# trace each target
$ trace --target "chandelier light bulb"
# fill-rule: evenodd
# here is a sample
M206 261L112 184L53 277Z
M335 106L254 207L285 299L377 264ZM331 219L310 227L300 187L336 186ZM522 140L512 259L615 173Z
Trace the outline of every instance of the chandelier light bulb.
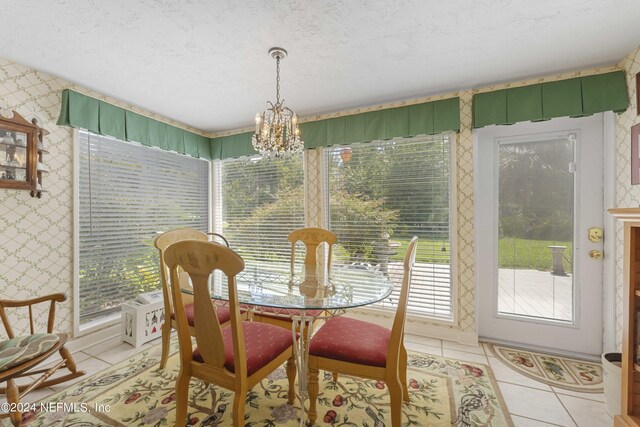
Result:
M255 129L255 133L257 133L260 131L260 127L261 117L259 113L256 113L255 118L255 125L256 123Z

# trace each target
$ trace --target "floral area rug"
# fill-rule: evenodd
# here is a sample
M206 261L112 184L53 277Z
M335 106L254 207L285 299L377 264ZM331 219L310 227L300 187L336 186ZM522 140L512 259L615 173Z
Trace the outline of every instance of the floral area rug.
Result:
M179 363L178 354L173 354L164 370L158 369L160 347L158 346L135 356L107 370L72 385L66 390L47 398L42 402L55 410L38 410L25 413L24 424L32 426L173 426L175 422L175 396L174 389ZM408 376L411 402L403 406L403 426L513 426L490 368L486 365L466 363L455 360L415 353L409 353ZM382 427L391 425L388 393L384 383L343 376L335 384L331 379L331 373L321 373L317 425L337 426ZM295 426L299 424L300 408L298 403L292 407L286 403L287 381L284 368L279 368L248 393L244 426ZM187 425L204 426L231 426L233 392L214 386L206 386L200 381L193 378L190 389Z
M603 378L602 367L600 363L592 362L510 348L492 344L488 344L495 355L511 368L528 377L555 387L580 392L603 393Z

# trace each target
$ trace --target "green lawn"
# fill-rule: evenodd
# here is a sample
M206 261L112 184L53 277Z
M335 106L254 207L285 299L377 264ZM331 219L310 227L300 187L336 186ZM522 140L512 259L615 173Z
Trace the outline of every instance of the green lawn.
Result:
M564 252L564 266L566 272L572 272L572 267L570 262L572 251L572 242L563 242L540 240L533 240L510 238L503 238L499 240L499 267L508 268L534 269L544 271L550 271L552 268L552 258L550 246L555 245L568 247Z
M416 257L416 262L435 263L448 263L449 249L449 242L447 241L419 239ZM400 246L393 249L397 253L390 258L391 261L403 261L406 250L410 241L410 238L391 238L391 243L400 243ZM341 259L348 259L349 257L348 253L338 243L334 248L334 257ZM445 251L441 251L444 247Z
M448 241L420 238L418 241L418 246L416 254L416 262L435 263L448 263L450 246ZM398 252L390 258L393 261L403 261L409 243L411 238L394 237L390 239L392 243L397 241L401 245L394 249Z
M506 268L534 269L544 271L552 271L552 258L550 246L555 245L568 247L564 252L564 263L565 271L569 273L573 270L570 262L572 250L571 242L562 242L542 240L533 240L509 238L501 238L499 242L499 267ZM416 262L433 263L449 263L449 241L420 238L418 242L418 248L416 256ZM391 261L402 261L411 238L392 236L391 242L401 243L399 247L395 248L396 254L391 257ZM348 258L347 253L338 244L335 250L335 255L339 258Z
M502 238L499 242L499 268L511 268L532 269L544 271L550 271L552 267L552 258L550 246L555 245L568 247L564 252L564 266L566 272L572 272L572 267L570 262L572 250L572 242L559 242L555 241ZM423 239L418 240L418 250L416 258L417 262L438 263L446 263L449 255L449 241ZM402 261L409 242L411 238L397 238L395 236L390 239L401 244L397 249L397 254L390 258L394 261Z

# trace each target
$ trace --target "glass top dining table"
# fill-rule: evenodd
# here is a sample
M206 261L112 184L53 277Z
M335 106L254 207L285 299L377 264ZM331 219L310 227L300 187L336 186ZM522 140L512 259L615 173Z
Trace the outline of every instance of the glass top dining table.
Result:
M388 277L375 269L349 265L334 268L329 277L320 277L312 271L300 272L291 277L288 265L271 265L249 266L235 277L239 304L253 306L257 312L262 307L269 307L271 313L281 313L286 316L289 310L342 310L372 304L387 298L393 290L393 283ZM229 301L228 290L225 277L220 275L211 283L211 295L213 299ZM183 292L192 293L191 289L183 287Z

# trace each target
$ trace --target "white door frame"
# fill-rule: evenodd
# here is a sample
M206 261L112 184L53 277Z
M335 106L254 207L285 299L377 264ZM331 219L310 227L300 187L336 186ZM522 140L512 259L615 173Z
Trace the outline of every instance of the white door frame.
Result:
M616 346L616 307L615 297L616 283L615 279L616 259L616 245L617 239L616 222L612 215L605 213L604 218L604 236L603 293L603 352L621 351ZM616 164L617 153L616 136L616 115L612 112L604 112L603 117L604 170L604 205L605 209L617 207L616 184L617 169Z
M615 241L615 225L609 215L603 212L605 235L605 256L603 262L603 346L606 351L610 351L614 348L615 336L615 261L614 257ZM492 126L483 130L473 132L474 156L474 177L478 176L479 167L482 160L478 154L478 145L481 134L509 134L516 135L526 133L545 133L570 128L579 128L579 120L590 120L590 118L576 120L567 118L562 118L543 123L523 123L512 127ZM615 118L613 113L597 114L602 122L603 133L604 167L603 173L604 209L615 206L615 161L616 157L615 144ZM479 207L482 203L482 193L477 179L474 180L475 222L476 294L476 312L478 316L477 330L480 335L480 304L481 296L480 281L483 274L483 266L478 257L481 250L494 250L482 245L481 230L488 225L488 221L493 221L493 218L482 218Z

